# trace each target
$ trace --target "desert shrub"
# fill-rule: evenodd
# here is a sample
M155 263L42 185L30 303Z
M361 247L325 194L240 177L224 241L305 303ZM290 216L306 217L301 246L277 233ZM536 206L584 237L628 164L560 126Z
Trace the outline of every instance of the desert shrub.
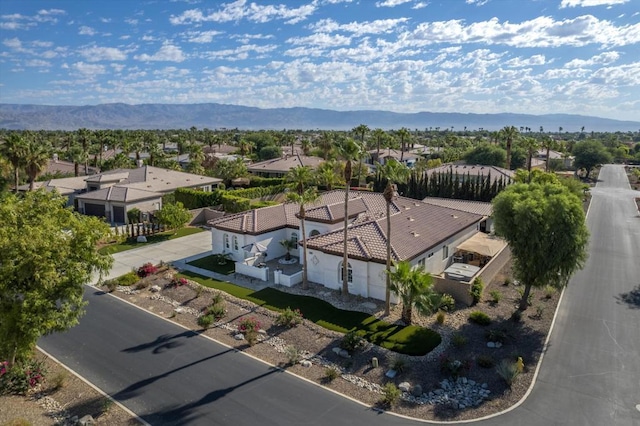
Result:
M201 285L197 285L195 289L197 299L198 298L202 295L202 294L204 290L204 287Z
M486 368L492 368L495 364L494 358L489 355L479 355L476 359L476 363L479 367Z
M555 294L557 290L556 289L556 288L550 285L548 285L544 287L544 297L547 299L551 299Z
M136 289L141 290L146 288L150 286L150 281L146 279L142 279L141 281L140 279L136 285Z
M440 368L443 373L451 376L455 378L465 375L471 368L471 364L470 360L461 360L454 358L447 354L442 354L440 357Z
M481 311L474 311L468 316L469 321L475 323L479 325L486 326L490 324L491 320L489 316L485 313Z
M118 285L116 280L115 279L111 279L104 282L104 285L110 293L116 290Z
M517 362L512 361L507 359L503 359L496 367L496 371L498 375L502 378L510 388L514 382L521 372L518 366Z
M452 312L455 308L455 299L450 294L444 293L441 296L440 303L438 307L438 309L443 310L441 311Z
M454 333L452 336L451 341L454 346L459 348L467 344L468 340L467 337L460 333Z
M218 321L224 317L226 313L225 305L221 301L221 303L212 304L207 308L206 313L207 315L211 315L215 321Z
M493 290L489 293L491 297L491 302L495 304L499 303L502 298L503 297L501 292L497 290Z
M540 305L537 305L536 307L536 311L533 317L537 319L541 319L544 313L545 307Z
M408 367L408 363L406 358L400 355L395 355L391 360L390 364L390 368L394 370L399 373L400 373L404 372L407 368Z
M346 350L351 353L355 352L365 347L366 342L363 337L362 337L354 331L346 333L340 343L340 347Z
M137 283L140 279L136 272L132 271L128 273L118 277L111 281L115 281L115 285L118 286L130 286Z
M324 371L324 377L326 381L330 382L336 379L336 378L340 376L340 373L337 368L333 367L327 367Z
M174 276L171 281L169 285L171 287L180 287L188 284L188 280L186 279L187 278Z
M219 292L217 292L212 295L212 303L213 305L220 304L224 302L224 299L221 293Z
M32 426L31 422L24 418L20 417L21 418L15 418L11 420L10 419L7 423L3 423L3 426Z
M496 329L487 330L485 334L487 341L504 343L507 339L507 335L505 331L504 330Z
M436 322L439 324L444 324L446 318L446 314L444 311L440 310L439 310L436 316Z
M504 279L503 285L505 286L509 286L512 282L510 278L508 277Z
M287 357L288 361L290 365L293 365L297 363L301 360L302 356L301 351L296 347L292 345L289 345L285 347L285 354Z
M259 321L254 317L245 317L240 320L238 326L238 330L244 334L245 338L250 346L253 346L258 340L258 332L261 326Z
M214 320L214 319L213 315L209 314L205 315L201 315L197 320L198 325L202 327L204 329L208 329L213 324Z
M482 296L483 288L484 290L484 285L481 278L477 277L473 282L470 289L469 294L471 295L472 299L472 304L474 305L480 302Z
M27 359L26 361L16 362L10 370L7 361L0 363L0 395L6 395L10 394L19 395L25 395L31 389L35 387L44 381L44 377L46 373L43 362L33 359Z
M138 277L143 278L156 273L158 268L151 263L144 263L139 269L138 267L137 273Z
M63 388L66 384L66 382L68 378L68 374L66 371L62 370L49 379L48 380L53 390L58 390Z
M277 325L286 327L291 328L301 324L303 320L303 315L299 309L292 310L289 306L285 310L280 313L275 322Z
M383 397L381 401L385 406L393 407L399 400L401 396L401 391L392 383L387 383L383 389Z

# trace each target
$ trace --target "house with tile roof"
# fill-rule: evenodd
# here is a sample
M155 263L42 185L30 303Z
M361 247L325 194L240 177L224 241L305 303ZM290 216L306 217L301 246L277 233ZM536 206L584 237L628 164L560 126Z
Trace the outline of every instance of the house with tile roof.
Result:
M180 188L190 188L210 191L219 185L222 179L149 166L144 166L133 169L116 169L93 175L50 180L36 183L36 188L44 188L48 190L55 190L68 197L69 205L74 205L79 212L88 215L103 217L109 222L115 224L124 224L128 222L126 212L137 207L142 213L158 211L162 206L162 197ZM29 186L25 186L18 189L27 190Z
M431 274L440 274L449 266L457 246L479 232L480 224L487 219L485 215L468 211L461 207L457 209L398 196L391 205L391 252L393 261L408 261L415 265L424 266ZM348 277L350 293L385 300L386 241L386 203L381 193L351 190L347 213L349 222L347 248L349 256ZM243 247L258 244L265 247L264 262L286 255L285 248L278 244L283 238L301 242L300 229L299 206L293 202L230 215L211 221L213 253L228 253L236 261L241 262L251 254L244 251ZM342 284L344 202L344 191L338 190L323 193L318 201L306 209L305 229L307 233L308 279L331 289L340 289ZM299 243L299 258L302 262L302 247Z
M281 157L276 158L251 164L246 169L252 174L264 177L283 177L293 168L306 166L314 170L325 160L320 157L301 155L297 153L294 155L285 154Z

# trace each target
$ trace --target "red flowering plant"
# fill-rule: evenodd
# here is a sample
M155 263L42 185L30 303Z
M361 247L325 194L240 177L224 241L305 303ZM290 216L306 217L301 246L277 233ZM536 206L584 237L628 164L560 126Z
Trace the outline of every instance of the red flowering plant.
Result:
M247 317L241 319L238 324L238 330L244 333L251 332L255 332L259 331L261 326L259 321L254 317Z
M150 263L146 263L139 268L138 267L137 274L140 278L144 278L157 272L158 268L151 263L149 262Z
M35 360L29 360L14 364L10 370L7 361L0 363L0 394L16 394L23 395L44 381L44 376L45 372L43 363Z

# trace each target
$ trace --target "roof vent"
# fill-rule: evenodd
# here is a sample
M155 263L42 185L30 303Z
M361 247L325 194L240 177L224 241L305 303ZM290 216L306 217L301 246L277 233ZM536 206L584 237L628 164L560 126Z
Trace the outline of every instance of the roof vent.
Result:
M409 206L405 205L403 206L404 210L408 210L411 208Z
M408 217L406 218L410 221L414 221L414 218L412 217Z
M450 216L455 219L456 219L458 218L459 217L453 214Z
M419 237L420 235L420 234L414 231L411 231L411 234L415 237Z

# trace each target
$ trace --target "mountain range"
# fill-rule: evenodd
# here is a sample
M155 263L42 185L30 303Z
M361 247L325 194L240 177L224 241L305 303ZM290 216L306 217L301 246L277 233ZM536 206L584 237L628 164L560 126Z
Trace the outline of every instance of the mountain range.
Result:
M136 104L113 103L108 104L77 106L13 104L0 104L0 128L15 130L76 130L80 128L97 129L185 129L193 127L203 129L236 128L244 130L272 129L335 130L347 130L364 123L371 128L396 129L403 127L411 129L430 129L476 130L481 128L487 130L497 130L505 126L529 128L536 133L542 126L545 131L558 131L561 126L563 131L576 132L584 128L585 132L598 131L640 131L640 121L624 121L588 116L568 114L555 114L537 115L502 113L492 114L420 112L416 113L399 113L376 110L341 111L300 107L263 109L255 107L212 103L200 104Z

